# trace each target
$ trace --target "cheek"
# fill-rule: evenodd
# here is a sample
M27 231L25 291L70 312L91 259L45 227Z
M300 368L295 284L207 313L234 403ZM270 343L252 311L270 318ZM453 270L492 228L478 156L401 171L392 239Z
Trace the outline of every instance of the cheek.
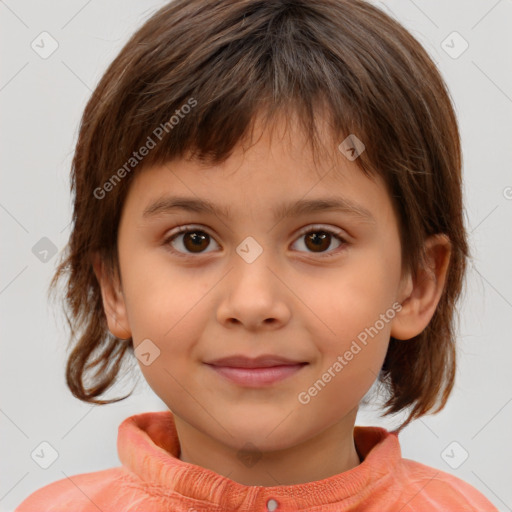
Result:
M371 296L371 290L359 289L363 294L356 299L339 301L340 307L331 308L330 316L327 320L335 334L325 329L322 336L316 338L317 348L321 354L317 370L318 375L310 384L321 390L321 398L314 401L319 411L327 404L336 404L328 415L334 422L339 410L349 410L356 406L374 383L382 366L389 345L391 324L394 311L386 301L384 294Z
M324 284L320 287L317 280L316 286L308 295L311 301L311 310L317 314L323 321L325 333L334 340L355 337L361 330L374 324L392 305L394 301L396 284L398 277L398 270L386 265L377 258L367 258L346 266L335 273L329 278L323 280Z
M311 335L317 340L318 348L321 353L320 369L326 380L334 383L329 385L325 397L337 393L345 396L349 402L362 397L377 377L385 357L390 339L391 322L395 315L393 307L395 286L399 275L399 261L391 265L376 252L370 257L355 259L320 289L311 296L316 303L312 308L323 321L314 325L321 325L320 330Z
M209 284L210 279L196 270L171 263L164 250L159 248L150 251L136 250L131 251L129 260L125 260L124 279L123 287L126 291L126 304L129 321L135 341L147 338L153 338L164 343L177 339L182 340L184 332L190 333L189 337L194 333L197 327L193 319L197 317L197 313L201 308L201 303L214 283Z

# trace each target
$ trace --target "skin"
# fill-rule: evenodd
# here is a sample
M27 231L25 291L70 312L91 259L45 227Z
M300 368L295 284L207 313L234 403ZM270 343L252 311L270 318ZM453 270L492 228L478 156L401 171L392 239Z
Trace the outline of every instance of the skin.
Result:
M429 264L415 283L402 269L397 219L382 179L368 179L355 164L338 152L332 168L332 161L314 164L307 142L299 132L278 122L277 131L259 130L260 138L243 153L241 144L225 163L210 167L188 159L146 168L135 176L121 213L118 241L121 280L110 277L98 256L94 262L110 331L120 338L132 337L135 348L147 338L159 348L161 354L148 366L138 363L149 385L173 412L181 446L180 459L212 470L244 485L289 485L320 480L351 469L361 463L352 437L358 405L375 380L386 355L390 336L407 341L427 327L442 294L451 246L443 234L425 240ZM310 363L294 375L272 385L255 389L236 385L211 370L204 361L236 354L274 354ZM364 220L343 212L327 211L274 220L271 209L285 202L333 196L348 198L370 211L374 220ZM367 344L307 404L299 403L298 393L307 391L350 346L360 333L372 325L397 302L403 306ZM163 195L199 197L232 209L232 217L178 210L143 219L143 210ZM248 264L235 250L248 235L254 238L264 251L254 262ZM165 242L179 227L194 224L190 229L209 234L198 253L184 234ZM305 233L340 230L343 244L333 234L317 251ZM254 463L243 463L238 456L243 449Z

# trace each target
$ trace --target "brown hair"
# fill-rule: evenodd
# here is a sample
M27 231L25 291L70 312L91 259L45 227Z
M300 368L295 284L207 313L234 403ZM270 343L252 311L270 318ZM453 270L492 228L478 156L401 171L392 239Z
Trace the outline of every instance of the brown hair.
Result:
M157 11L131 38L103 75L84 111L71 172L74 201L72 234L49 289L67 274L65 310L72 337L66 371L67 384L74 396L90 403L107 404L127 397L101 401L99 397L115 383L127 352L133 353L132 339L120 340L108 331L99 284L93 271L92 256L99 252L111 276L118 272L117 233L122 206L134 174L144 167L191 155L201 161L214 164L226 160L235 146L246 136L256 116L265 112L267 124L279 113L295 113L316 154L320 145L316 117L322 105L329 114L333 141L340 142L353 133L367 146L356 162L367 176L379 175L384 179L399 220L403 267L415 274L424 260L423 242L428 235L443 233L451 240L452 250L445 288L431 322L423 332L407 342L392 339L378 380L388 392L385 415L412 409L402 428L414 419L430 412L440 400L436 413L444 407L454 383L456 360L454 326L455 304L461 292L468 253L463 217L460 140L455 114L443 78L421 45L405 28L381 10L361 0L175 0ZM158 144L129 170L125 164L154 134L160 126ZM195 103L175 124L169 122L192 98ZM85 382L95 367L89 386Z

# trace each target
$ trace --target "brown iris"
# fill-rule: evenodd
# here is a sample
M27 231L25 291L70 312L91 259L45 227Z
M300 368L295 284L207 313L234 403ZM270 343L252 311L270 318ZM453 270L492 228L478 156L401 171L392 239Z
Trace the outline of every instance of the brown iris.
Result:
M183 243L187 251L194 253L194 252L199 253L206 249L208 245L210 236L206 233L197 229L196 231L190 231L183 233ZM305 238L306 247L314 252L324 252L329 248L332 235L325 231L313 231L303 235Z
M191 231L183 234L183 243L187 250L191 252L200 252L208 247L209 238L210 238L208 234L202 231Z
M315 252L322 252L322 250L327 250L329 247L331 234L324 231L316 231L305 234L305 243L307 247Z

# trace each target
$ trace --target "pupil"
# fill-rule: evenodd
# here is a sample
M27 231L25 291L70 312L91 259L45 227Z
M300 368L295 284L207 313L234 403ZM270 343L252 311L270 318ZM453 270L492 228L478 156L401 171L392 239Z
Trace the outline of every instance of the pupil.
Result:
M205 241L209 235L203 232L195 232L189 233L184 236L184 243L188 250L200 249L204 249L206 247L201 247L201 243L205 242ZM187 241L191 241L193 243L189 246ZM198 233L202 233L199 236Z
M329 238L330 234L322 231L318 231L320 232L315 232L310 234L307 239L307 240L312 242L313 244L313 248L316 249L320 248L321 249L327 249L329 246ZM325 243L327 239L327 244L325 244ZM320 233L319 237L318 233ZM324 247L321 246L323 245Z

